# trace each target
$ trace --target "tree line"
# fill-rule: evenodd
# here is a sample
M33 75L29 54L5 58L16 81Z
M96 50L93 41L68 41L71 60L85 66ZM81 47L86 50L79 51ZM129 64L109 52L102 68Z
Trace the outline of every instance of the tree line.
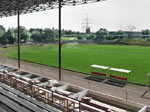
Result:
M117 39L120 40L124 38L131 38L133 31L131 31L131 30L127 32L119 30L120 31L110 32L104 28L100 28L96 33L84 34L86 33L77 32L70 30L62 30L62 36L66 36L69 35L68 38L72 36L76 37L79 40L113 40ZM42 43L49 42L53 42L58 40L58 30L54 28L50 29L51 28L40 29L42 28L32 28L28 30L25 27L21 26L20 27L20 39L21 43L32 42ZM18 28L9 28L7 31L1 24L0 27L0 44L13 44L17 42L18 34ZM150 30L148 29L144 30L143 30L140 32L142 36L142 38L148 38L150 35Z
M21 26L20 27L20 39L21 43L32 42L48 42L57 41L58 39L58 30L53 28L52 29L48 28L43 29L39 28L32 28L28 30L25 27ZM18 34L18 28L9 28L7 31L1 24L0 27L0 44L13 44L17 42ZM78 33L80 32L76 32L69 30L62 30L62 35L74 35Z
M79 35L78 39L81 40L115 40L128 39L137 38L141 38L145 39L150 38L150 30L148 29L143 30L140 32L130 30L126 31L119 30L117 31L108 31L108 30L104 28L100 28L96 33L86 34Z

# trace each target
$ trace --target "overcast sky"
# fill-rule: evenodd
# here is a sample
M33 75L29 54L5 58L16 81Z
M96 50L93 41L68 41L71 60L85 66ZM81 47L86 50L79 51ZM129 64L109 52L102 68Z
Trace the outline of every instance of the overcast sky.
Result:
M117 30L121 29L123 30L127 30L127 26L131 25L135 26L137 31L143 29L150 29L150 12L149 14L150 8L150 0L106 0L106 1L95 3L77 6L63 6L62 11L62 28L66 29L70 29L76 31L83 31L82 24L84 17L85 19L88 12L88 16L90 20L91 18L93 24L91 29L92 31L96 31L100 28L106 28L109 30ZM27 29L32 28L50 28L55 27L53 28L58 28L58 9L52 9L54 10L50 10L41 12L32 13L32 14L21 15L21 25L26 27ZM14 17L0 18L0 25L2 25L7 28L10 27L16 27L17 25L17 16L12 16Z

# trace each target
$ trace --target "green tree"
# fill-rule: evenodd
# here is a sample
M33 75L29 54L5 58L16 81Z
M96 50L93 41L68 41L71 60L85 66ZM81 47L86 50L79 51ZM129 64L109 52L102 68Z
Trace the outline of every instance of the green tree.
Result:
M150 36L150 30L148 29L144 30L142 30L142 34L144 38L148 37L149 34Z
M6 34L5 32L3 36L2 34L2 37L0 39L0 43L3 44L7 44L8 42L8 40L6 36Z
M25 43L30 40L30 33L25 27L21 26L20 27L20 37L21 43ZM15 30L15 34L17 37L18 33L17 35L18 29L17 27Z
M77 36L77 39L80 40L87 40L87 35L85 34L81 34Z
M1 25L0 26L0 43L3 43L4 40L3 36L5 32L5 28Z
M42 32L41 32L37 30L37 31L32 32L31 39L35 42L42 42Z
M4 31L0 29L0 39L2 37L5 32Z
M30 33L29 33L27 29L26 31L26 28L22 26L20 26L20 34L21 42L25 43L30 40Z
M110 35L109 35L105 38L108 40L114 40L116 38L114 36Z
M58 33L54 30L52 30L48 28L46 28L45 30L44 28L43 35L43 40L47 42L48 41L52 41L56 40L56 39L58 35Z
M115 33L115 38L117 38L119 40L125 37L125 32L121 30L120 30L116 32Z
M15 43L17 39L15 35L14 30L12 27L11 29L7 29L9 30L3 35L7 38L9 44L14 44Z
M39 28L30 28L29 31L31 34L35 32L36 31L40 32L41 34L43 31L43 29Z
M9 28L2 36L0 39L1 43L4 44L9 44L7 43L11 44L14 44L16 42L16 38L14 33L14 29L13 28L11 29Z
M4 31L6 31L4 27L1 25L0 24L0 29Z
M87 40L95 40L96 39L96 35L95 34L91 34L87 36Z
M108 37L109 33L108 33L107 29L103 28L100 28L96 33L96 40L104 40Z

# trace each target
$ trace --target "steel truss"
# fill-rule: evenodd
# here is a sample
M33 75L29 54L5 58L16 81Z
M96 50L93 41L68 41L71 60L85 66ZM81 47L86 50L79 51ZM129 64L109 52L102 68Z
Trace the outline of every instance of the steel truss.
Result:
M54 9L59 7L59 0L0 0L0 17L4 17L13 16L18 14L18 7L20 11L20 14L24 14L36 12L48 10ZM105 0L61 0L61 2L62 6L66 5L69 6L73 6L85 4L90 3L103 1Z

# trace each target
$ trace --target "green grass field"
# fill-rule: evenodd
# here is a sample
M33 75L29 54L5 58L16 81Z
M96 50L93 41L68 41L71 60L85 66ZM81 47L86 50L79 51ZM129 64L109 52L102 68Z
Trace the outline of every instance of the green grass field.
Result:
M115 45L82 45L74 44L76 45L70 44L66 44L68 45L63 45L62 50L62 67L67 69L71 69L77 71L90 73L90 66L91 64L95 64L107 66L116 68L120 68L132 70L130 81L133 82L141 84L146 84L146 74L150 72L150 47L139 46L135 46ZM49 45L47 46L36 46L22 47L21 50L21 59L29 61L58 67L58 46L54 45ZM7 56L15 58L17 57L17 52L16 48L12 47L14 48L9 48L9 50L4 54Z

